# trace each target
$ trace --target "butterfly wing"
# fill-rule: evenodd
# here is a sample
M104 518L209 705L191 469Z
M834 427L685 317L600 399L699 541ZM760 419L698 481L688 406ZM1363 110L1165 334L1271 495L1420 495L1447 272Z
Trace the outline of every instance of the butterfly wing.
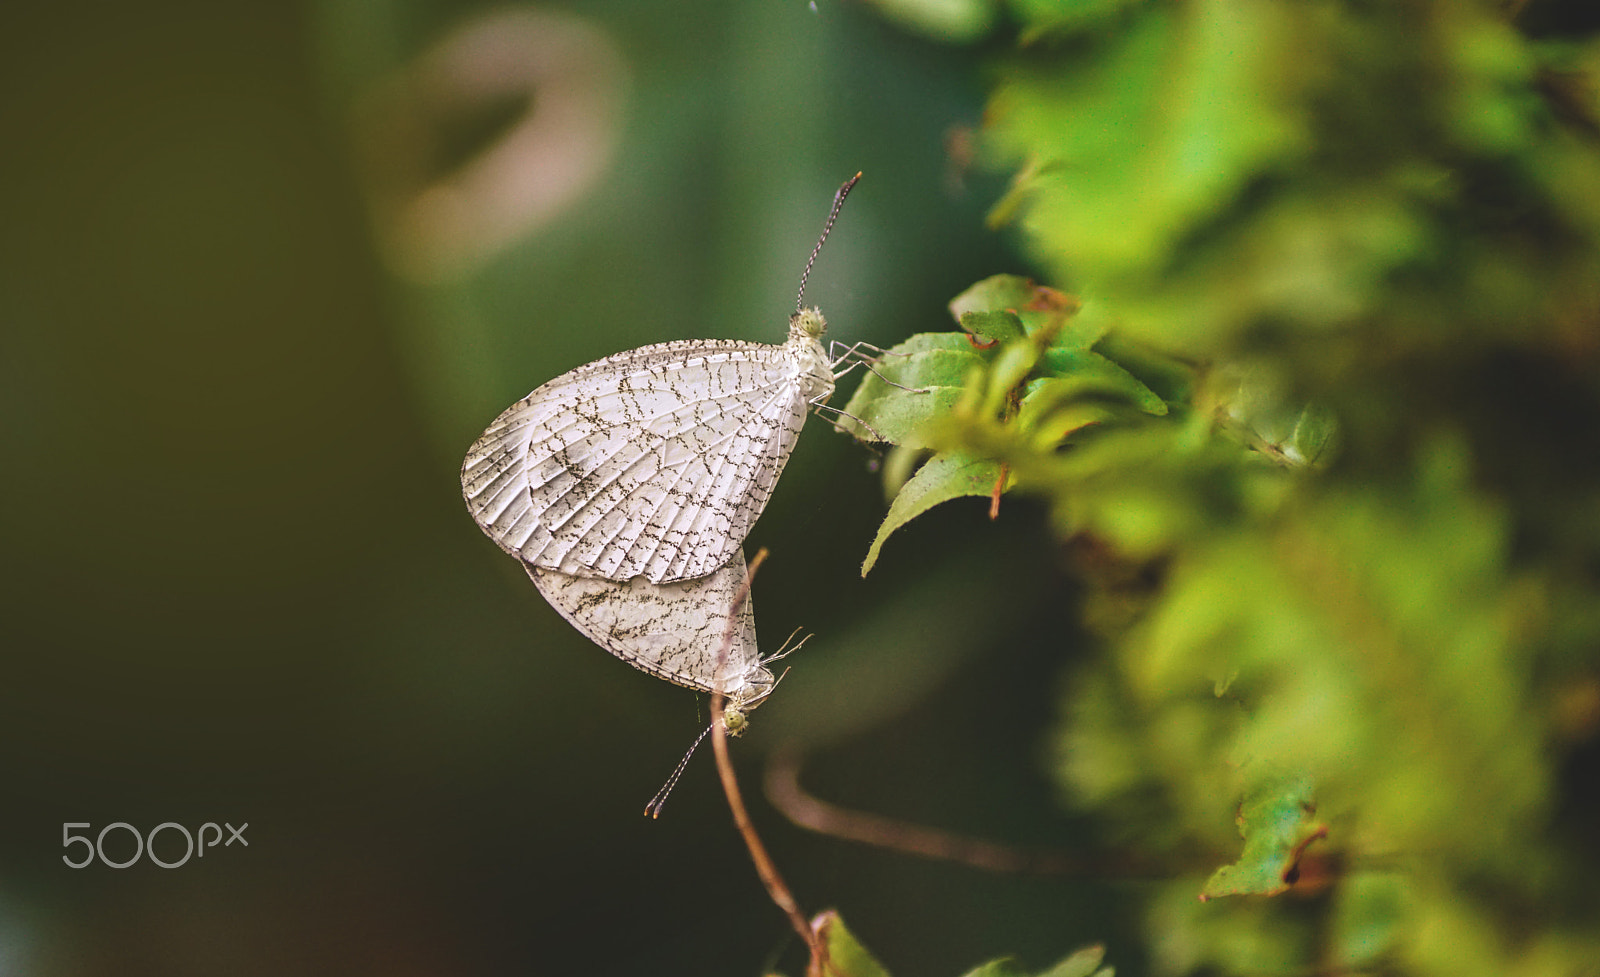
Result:
M525 564L526 571L552 606L577 629L606 650L642 670L676 684L709 692L719 690L747 709L753 707L773 686L773 673L760 665L750 599L744 600L734 621L728 653L720 654L727 632L730 612L746 578L746 562L738 549L728 565L704 577L658 585L640 577L621 582L570 575Z
M500 546L530 565L566 573L625 581L643 574L652 584L703 577L727 565L765 505L803 425L809 403L793 351L785 346L713 340L655 344L600 360L550 381L504 412L473 445L462 468L463 493L476 522Z

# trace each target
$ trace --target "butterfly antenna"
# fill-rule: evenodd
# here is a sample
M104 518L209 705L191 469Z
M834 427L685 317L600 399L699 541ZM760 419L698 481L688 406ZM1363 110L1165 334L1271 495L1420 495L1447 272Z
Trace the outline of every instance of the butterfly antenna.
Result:
M840 211L845 198L862 175L859 171L856 175L842 185L837 192L830 212L821 235L807 262L801 278L796 307L797 314L803 310L803 298L809 275Z
M685 770L690 759L700 744L711 731L709 724L706 729L697 737L682 758L664 785L647 804L644 813L653 819L658 818L667 797L675 787Z

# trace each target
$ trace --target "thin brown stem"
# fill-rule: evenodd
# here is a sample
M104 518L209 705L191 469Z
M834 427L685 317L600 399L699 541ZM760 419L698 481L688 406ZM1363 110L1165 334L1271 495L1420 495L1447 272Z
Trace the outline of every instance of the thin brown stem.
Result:
M826 964L826 949L819 936L812 930L751 822L731 762L723 720L724 695L715 691L711 697L712 744L720 779L736 826L749 851L759 877L775 905L787 915L794 930L807 945L810 955L806 977L823 977ZM749 564L745 580L731 607L719 657L725 657L731 649L735 621L749 594L751 581L768 553L763 548Z
M1115 853L1104 856L1088 856L1065 852L1020 849L870 813L848 809L825 802L806 792L799 782L800 753L792 744L780 747L769 761L764 782L767 799L795 825L823 834L931 859L955 862L985 871L1050 875L1063 874L1119 880L1169 876L1175 866L1158 866L1130 853Z
M991 492L989 515L989 519L993 521L998 519L1001 499L1009 473L1009 463L1002 462Z

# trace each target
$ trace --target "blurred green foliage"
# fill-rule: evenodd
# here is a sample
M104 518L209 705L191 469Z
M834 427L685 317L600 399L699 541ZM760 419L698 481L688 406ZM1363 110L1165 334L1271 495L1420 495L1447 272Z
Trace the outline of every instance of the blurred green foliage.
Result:
M1592 973L1600 954L1593 856L1571 827L1595 822L1592 747L1600 718L1600 198L1600 43L1545 11L1536 36L1521 3L1013 3L1020 43L996 69L984 142L990 163L1016 172L992 219L1017 225L1051 288L1004 275L978 283L950 305L962 331L918 334L890 351L850 402L842 428L897 444L885 470L894 502L863 568L870 569L889 533L954 496L1021 492L1041 498L1081 586L1081 616L1104 638L1103 653L1073 667L1054 740L1053 771L1067 804L1099 815L1106 842L1169 860L1175 876L1148 899L1149 955L1158 972L1248 974L1379 972L1423 975Z

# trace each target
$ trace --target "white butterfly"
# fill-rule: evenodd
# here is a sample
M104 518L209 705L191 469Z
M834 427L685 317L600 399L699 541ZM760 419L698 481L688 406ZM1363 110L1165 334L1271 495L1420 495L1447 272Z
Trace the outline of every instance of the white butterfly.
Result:
M678 341L647 346L585 365L542 386L502 414L474 444L461 471L464 494L475 520L499 546L533 566L620 581L643 575L656 584L704 576L727 564L766 504L813 403L826 401L835 388L831 366L818 337L826 326L819 312L811 308L792 317L788 342L778 345L731 341Z
M640 575L657 584L701 578L727 566L766 504L812 406L824 404L835 388L833 366L820 340L827 326L819 310L803 307L804 284L822 244L820 240L806 267L787 340L781 345L725 340L678 341L647 346L590 363L546 383L500 415L471 447L462 469L463 492L475 521L499 546L531 566L573 575L628 581ZM839 190L822 236L824 241L854 178Z
M706 692L722 692L729 700L724 715L730 731L742 724L744 714L761 703L774 687L775 677L758 655L752 605L747 594L734 612L746 579L746 560L738 549L729 564L703 578L664 584L652 584L640 576L626 582L574 576L525 564L525 569L543 595L567 621L600 646L642 670L673 683Z

